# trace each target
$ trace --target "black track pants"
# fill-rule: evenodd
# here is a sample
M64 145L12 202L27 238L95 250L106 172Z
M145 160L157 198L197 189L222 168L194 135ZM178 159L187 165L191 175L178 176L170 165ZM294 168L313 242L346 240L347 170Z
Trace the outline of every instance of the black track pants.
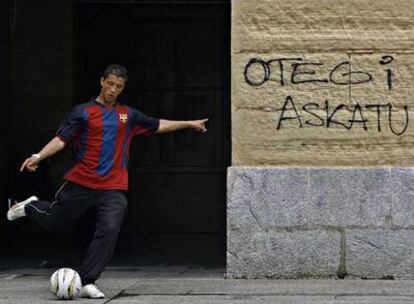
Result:
M49 230L55 230L64 227L81 216L90 209L95 207L96 211L95 229L94 234L86 255L79 271L83 285L93 283L98 279L104 268L108 263L114 251L120 228L126 213L127 207L127 200L125 195L122 191L114 190L97 190L84 187L68 182L66 182L56 194L56 200L51 203L40 200L26 205L25 210L28 217L39 224L43 228Z

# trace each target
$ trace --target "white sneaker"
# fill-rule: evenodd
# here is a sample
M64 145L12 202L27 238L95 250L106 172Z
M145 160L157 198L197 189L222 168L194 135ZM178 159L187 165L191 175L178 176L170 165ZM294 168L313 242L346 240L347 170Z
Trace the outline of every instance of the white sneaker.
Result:
M84 298L89 298L96 299L105 298L105 294L99 290L95 284L87 284L89 285L82 286L81 293L81 297Z
M17 203L13 205L10 205L10 200L9 203L9 209L7 213L7 219L10 221L12 221L18 218L26 216L25 207L28 204L34 201L38 201L39 200L38 197L34 196L32 196L27 199L21 202Z

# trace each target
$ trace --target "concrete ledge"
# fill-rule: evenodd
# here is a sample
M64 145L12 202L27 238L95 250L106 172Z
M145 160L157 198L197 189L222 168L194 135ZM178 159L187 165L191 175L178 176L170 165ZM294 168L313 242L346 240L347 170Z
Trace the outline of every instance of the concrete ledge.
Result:
M410 257L414 255L414 198L414 170L410 168L313 168L261 167L230 167L228 171L227 212L227 276L235 278L288 278L350 276L369 278L381 278L388 277L411 278L414 267Z

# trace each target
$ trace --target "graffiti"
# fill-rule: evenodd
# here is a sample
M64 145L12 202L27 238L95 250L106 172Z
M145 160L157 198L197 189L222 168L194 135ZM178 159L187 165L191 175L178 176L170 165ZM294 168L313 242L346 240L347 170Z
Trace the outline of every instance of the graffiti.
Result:
M387 72L387 81L388 89L391 90L392 88L392 82L394 79L392 70L389 66L385 71ZM389 55L386 55L381 58L380 63L382 65L389 65L394 59L393 57Z
M330 128L334 125L349 130L358 126L367 132L369 127L373 122L368 119L367 111L376 112L376 118L375 124L378 132L382 132L384 123L383 119L386 115L388 122L388 128L394 135L401 136L406 132L409 122L409 115L408 106L404 105L402 110L396 109L390 102L369 104L363 105L356 103L349 105L343 103L332 105L329 100L325 100L323 105L313 102L308 102L300 108L296 106L292 96L287 96L281 109L276 130L280 130L287 121L296 121L298 127L302 128L306 126ZM347 59L327 68L323 62L307 61L300 57L283 57L265 61L259 58L253 58L248 61L244 69L244 78L247 84L253 87L260 87L270 80L276 80L282 87L288 85L295 86L300 84L315 83L337 86L355 86L375 81L372 72L355 69ZM393 70L391 65L395 58L390 55L383 55L377 63L385 68L385 81L388 92L393 90L394 76ZM404 118L402 122L396 123L395 118L396 114ZM345 113L350 113L349 118L344 120ZM342 121L338 117L338 113L341 113ZM274 78L275 73L277 78Z
M363 130L368 131L368 124L370 122L366 116L365 111L374 109L376 112L376 122L377 129L380 133L382 125L381 118L384 113L388 119L388 125L392 133L396 135L403 135L407 129L409 122L408 107L404 105L404 113L405 120L401 130L397 130L393 118L396 112L391 103L381 104L370 104L363 106L357 103L350 107L342 103L334 106L330 105L329 100L325 100L323 107L316 103L307 103L303 105L301 111L299 111L291 96L287 96L282 108L277 127L277 131L282 127L282 123L287 120L292 120L296 121L299 128L303 128L306 125L316 127L324 127L329 128L333 125L340 126L348 130L350 130L356 125L360 126ZM337 120L338 113L342 111L346 113L352 113L349 120ZM320 114L323 110L324 116ZM289 113L294 113L290 117Z
M304 62L302 58L299 57L295 58L284 58L272 59L267 61L257 58L250 59L246 65L244 71L244 77L246 82L252 86L261 86L271 79L274 64L278 64L280 86L286 86L286 74L290 72L290 84L309 83L331 83L335 85L356 85L371 82L373 81L373 77L368 71L351 70L351 66L350 61L343 61L335 65L330 71L328 75L322 75L318 74L318 67L324 66L324 63L318 62ZM392 70L390 67L386 69L387 75L387 81L389 89L391 90L393 78ZM393 60L392 56L388 55L382 57L379 63L382 65L389 65ZM285 67L289 62L291 63L289 68ZM262 72L257 73L253 73L258 69Z

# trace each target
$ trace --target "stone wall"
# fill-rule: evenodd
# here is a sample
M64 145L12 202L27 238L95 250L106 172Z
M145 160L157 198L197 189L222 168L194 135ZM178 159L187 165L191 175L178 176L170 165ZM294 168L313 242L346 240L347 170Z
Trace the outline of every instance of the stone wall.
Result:
M233 165L241 165L368 166L386 165L411 166L414 162L413 94L414 70L414 8L406 1L375 1L359 0L336 2L326 0L316 1L249 0L232 2L232 99Z
M396 278L413 278L414 230L414 211L412 207L414 184L414 174L412 169L402 168L296 168L231 167L228 172L228 222L227 249L228 277L237 278L255 278L260 277L283 278L327 277Z
M405 1L370 1L366 0L332 1L232 0L232 139L233 167L228 169L227 244L227 275L231 278L294 278L315 277L412 278L414 273L412 259L414 209L411 205L414 155L413 125L414 41L414 7Z

